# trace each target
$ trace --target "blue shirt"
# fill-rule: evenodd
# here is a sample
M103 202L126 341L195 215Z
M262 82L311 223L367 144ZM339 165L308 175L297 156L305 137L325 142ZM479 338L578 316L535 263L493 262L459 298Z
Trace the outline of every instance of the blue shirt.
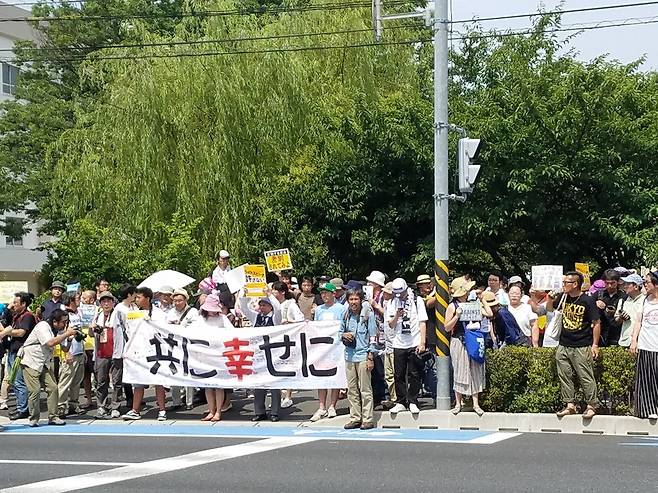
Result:
M339 321L343 319L347 309L347 307L343 305L338 303L334 303L331 307L327 307L327 305L323 304L317 307L315 311L314 317L314 321L340 320Z
M372 309L371 309L356 315L351 310L345 319L344 317L341 325L340 334L349 332L355 335L356 344L355 347L345 346L345 361L354 363L365 361L369 352L377 353L376 342L377 328L374 314Z

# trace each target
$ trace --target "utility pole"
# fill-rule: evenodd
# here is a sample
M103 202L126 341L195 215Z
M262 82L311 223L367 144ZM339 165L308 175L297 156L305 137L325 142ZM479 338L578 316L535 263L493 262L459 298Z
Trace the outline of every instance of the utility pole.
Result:
M448 200L462 200L464 198L449 194L448 185L448 131L453 128L448 122L448 0L435 0L424 9L420 9L415 12L386 15L381 15L381 0L373 0L373 29L376 42L381 39L383 29L382 20L390 20L420 17L424 17L427 25L432 28L434 36L434 212L435 263L434 263L436 334L438 342L435 357L437 373L437 397L436 408L440 410L448 410L451 406L450 379L451 369L449 353L449 335L445 328L445 314L450 298L448 270L449 247Z

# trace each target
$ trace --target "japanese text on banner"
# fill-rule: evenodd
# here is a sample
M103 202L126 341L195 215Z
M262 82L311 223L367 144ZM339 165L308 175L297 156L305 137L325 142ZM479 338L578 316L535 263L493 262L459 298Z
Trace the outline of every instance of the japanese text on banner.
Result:
M338 335L340 321L308 322L270 327L248 328L220 327L210 326L203 320L185 327L140 318L129 320L129 339L124 350L124 382L151 385L208 387L225 388L289 388L304 389L343 388L347 386L345 373L344 348Z
M265 251L264 254L268 271L273 272L280 272L286 270L293 270L289 249L278 249L280 250Z

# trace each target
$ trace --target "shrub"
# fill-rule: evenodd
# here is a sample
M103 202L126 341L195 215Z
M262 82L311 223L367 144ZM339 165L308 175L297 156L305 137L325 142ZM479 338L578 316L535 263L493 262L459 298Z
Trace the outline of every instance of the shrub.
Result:
M506 347L500 350L488 350L486 363L487 387L483 396L483 404L487 410L497 412L526 413L553 412L561 407L560 391L555 362L555 348ZM595 365L595 375L597 380L602 411L622 415L632 414L632 403L635 373L635 359L626 349L618 347L601 348L601 355Z

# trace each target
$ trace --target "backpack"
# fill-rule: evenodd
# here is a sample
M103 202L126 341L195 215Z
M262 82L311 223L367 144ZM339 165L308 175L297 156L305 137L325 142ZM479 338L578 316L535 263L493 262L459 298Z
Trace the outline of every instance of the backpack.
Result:
M506 345L528 346L528 338L522 331L513 315L506 308L501 307L496 317L496 321L500 326L496 332L499 337L503 335L502 329L504 331L504 341Z

